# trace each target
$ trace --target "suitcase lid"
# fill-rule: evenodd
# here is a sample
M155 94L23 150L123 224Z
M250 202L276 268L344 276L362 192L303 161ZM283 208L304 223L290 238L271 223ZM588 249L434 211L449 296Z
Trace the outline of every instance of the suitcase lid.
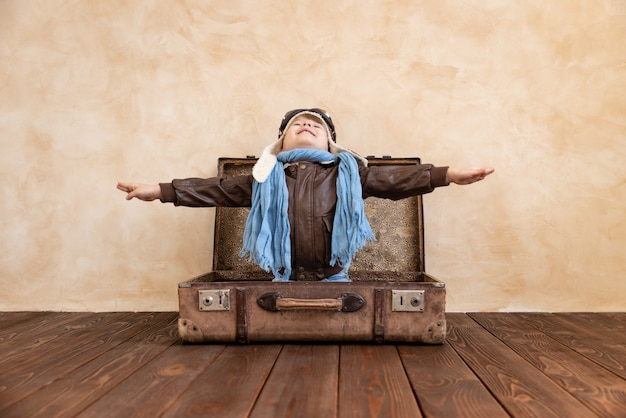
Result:
M375 280L416 280L425 269L423 214L422 195L395 201L372 197L365 199L365 212L376 237L376 241L367 243L354 257L350 269L350 277L356 281L362 276L369 278L376 275ZM250 208L217 207L216 210L214 244L213 270L222 273L222 280L270 280L274 277L246 258L240 256L245 224ZM253 157L241 158L223 158L218 159L218 176L223 177L250 174L257 159ZM379 158L367 156L370 166L385 165L413 165L421 163L419 158L393 158L386 156Z

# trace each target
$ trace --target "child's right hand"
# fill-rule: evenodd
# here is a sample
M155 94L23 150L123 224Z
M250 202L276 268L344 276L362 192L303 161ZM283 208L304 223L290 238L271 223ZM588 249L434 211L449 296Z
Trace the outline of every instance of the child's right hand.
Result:
M487 176L494 172L494 168L473 168L457 169L450 167L447 174L447 181L450 183L454 183L460 185L466 185L474 183L482 180Z
M126 199L130 200L133 198L137 198L143 201L151 201L162 198L161 189L159 185L150 185L146 184L134 183L119 182L116 188L127 193Z

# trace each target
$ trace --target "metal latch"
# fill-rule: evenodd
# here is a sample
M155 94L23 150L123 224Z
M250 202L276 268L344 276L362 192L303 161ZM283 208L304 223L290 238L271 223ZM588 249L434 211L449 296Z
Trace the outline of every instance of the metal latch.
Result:
M424 312L424 290L392 290L392 311L420 312Z
M199 296L199 311L213 311L230 310L230 289L222 289L220 290L201 290L198 292Z

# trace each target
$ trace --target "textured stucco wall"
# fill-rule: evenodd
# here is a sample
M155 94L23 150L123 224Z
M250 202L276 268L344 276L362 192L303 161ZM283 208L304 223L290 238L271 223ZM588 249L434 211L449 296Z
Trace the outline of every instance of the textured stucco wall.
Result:
M441 189L425 197L426 270L447 283L449 311L479 310L606 311L626 309L626 167L626 0L406 1L365 2L352 0L282 1L231 0L158 2L150 1L58 1L4 0L0 2L0 203L2 238L0 242L0 310L177 310L177 283L211 269L213 211L125 200L114 184L119 180L154 182L180 177L214 175L217 157L257 154L273 138L283 112L298 106L317 106L329 109L337 122L339 141L365 155L419 156L437 165L496 166L497 173L478 185Z

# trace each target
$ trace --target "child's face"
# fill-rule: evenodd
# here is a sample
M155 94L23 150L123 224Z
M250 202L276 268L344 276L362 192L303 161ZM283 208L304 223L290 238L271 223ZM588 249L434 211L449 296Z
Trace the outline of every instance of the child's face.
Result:
M287 151L299 148L315 149L328 151L328 135L324 123L319 119L311 115L301 115L296 117L287 130L285 131L282 150Z

